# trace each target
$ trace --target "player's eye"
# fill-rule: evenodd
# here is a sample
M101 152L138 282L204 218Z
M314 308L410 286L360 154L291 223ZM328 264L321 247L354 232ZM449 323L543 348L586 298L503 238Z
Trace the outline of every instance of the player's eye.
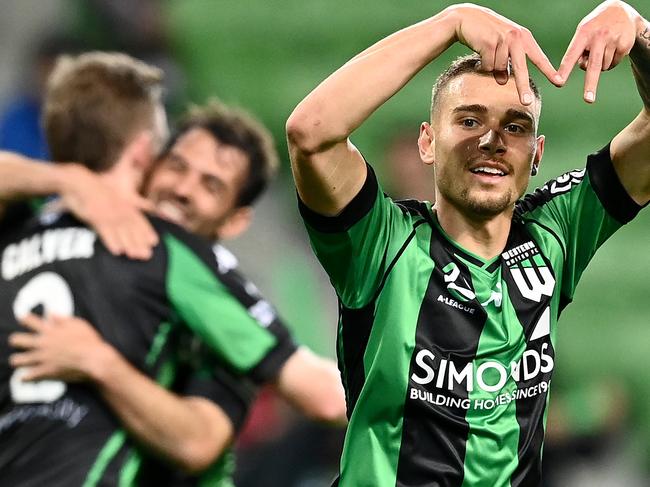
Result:
M203 185L206 190L211 194L215 195L219 195L222 191L223 187L223 183L219 179L212 177L203 177Z
M460 123L463 127L470 128L474 128L478 126L478 121L474 119L470 118L463 118L465 119L461 119Z
M505 130L508 132L517 134L522 133L525 131L523 127L521 125L517 124L510 124L506 125Z

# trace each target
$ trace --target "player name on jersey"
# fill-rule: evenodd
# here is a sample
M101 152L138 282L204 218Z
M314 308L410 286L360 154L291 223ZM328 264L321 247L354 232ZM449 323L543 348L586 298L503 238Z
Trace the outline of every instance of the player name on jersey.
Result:
M1 273L3 279L9 280L46 264L58 261L81 258L89 258L93 256L96 234L91 230L80 227L72 227L68 228L52 229L39 233L7 246L2 254Z

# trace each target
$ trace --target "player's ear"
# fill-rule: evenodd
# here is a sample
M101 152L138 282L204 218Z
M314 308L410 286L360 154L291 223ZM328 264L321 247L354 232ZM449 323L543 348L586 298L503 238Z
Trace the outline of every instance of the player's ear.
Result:
M141 171L148 170L150 167L155 155L154 140L152 132L148 130L143 130L135 135L129 143L125 152L135 168Z
M533 159L531 170L531 175L533 176L537 175L541 161L543 156L545 144L545 135L539 135L536 140L536 148L535 153Z
M232 212L215 231L216 237L219 239L230 239L239 236L247 230L252 222L253 212L253 208L250 206L236 207Z
M428 122L422 122L418 139L418 145L420 158L425 164L430 165L434 163L435 135L433 128Z

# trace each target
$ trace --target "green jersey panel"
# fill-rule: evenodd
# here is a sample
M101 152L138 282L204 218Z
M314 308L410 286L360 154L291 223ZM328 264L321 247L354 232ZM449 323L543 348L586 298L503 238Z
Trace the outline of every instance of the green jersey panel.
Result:
M421 218L411 215L396 205L389 204L390 199L378 190L376 184L365 183L354 203L346 208L337 221L355 223L345 226L347 231L343 233L310 231L310 237L314 243L313 247L319 260L330 276L331 281L344 306L353 309L360 309L372 300L395 257L406 243L412 237L413 227ZM318 228L327 229L328 219L317 214L302 205L300 210L309 216L307 223L308 230ZM367 181L376 181L372 167L366 166L370 175ZM316 227L310 227L309 221L313 221Z
M275 339L250 316L245 308L227 292L222 284L204 263L188 248L172 237L166 236L165 241L169 255L169 267L167 283L169 298L180 317L198 335L228 364L241 373L250 369L259 362L275 345Z

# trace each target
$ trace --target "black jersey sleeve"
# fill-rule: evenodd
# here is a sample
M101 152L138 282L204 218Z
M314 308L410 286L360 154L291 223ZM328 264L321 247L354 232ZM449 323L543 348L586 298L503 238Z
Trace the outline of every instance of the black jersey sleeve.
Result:
M241 430L255 394L255 387L251 382L235 376L222 368L205 366L198 370L188 371L178 378L174 386L174 392L180 395L201 397L211 401L224 412L231 422L236 434Z
M28 202L8 203L4 203L0 202L0 234L5 234L9 232L32 217L33 217L35 213L33 207Z

